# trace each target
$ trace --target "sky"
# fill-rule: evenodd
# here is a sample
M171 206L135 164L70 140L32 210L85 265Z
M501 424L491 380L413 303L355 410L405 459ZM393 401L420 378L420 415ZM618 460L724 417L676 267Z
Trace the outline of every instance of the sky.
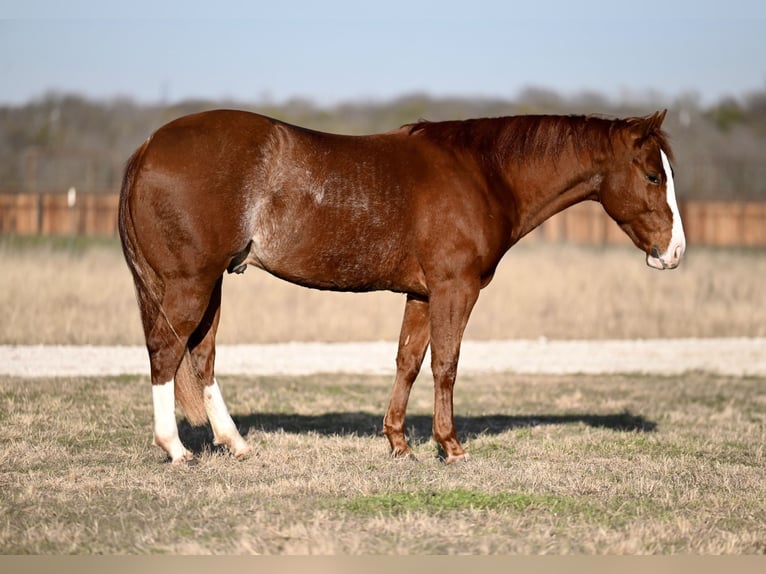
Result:
M230 99L247 102L280 102L299 97L324 105L363 100L382 101L413 93L441 96L512 98L529 87L553 90L567 97L590 91L615 100L653 95L666 99L693 96L705 104L766 89L766 3L761 0L635 0L631 2L586 0L527 0L523 2L467 0L365 2L361 0L271 1L132 0L113 4L103 0L0 0L0 104L20 105L50 92L75 93L97 99L127 97L143 103L171 102L189 99Z

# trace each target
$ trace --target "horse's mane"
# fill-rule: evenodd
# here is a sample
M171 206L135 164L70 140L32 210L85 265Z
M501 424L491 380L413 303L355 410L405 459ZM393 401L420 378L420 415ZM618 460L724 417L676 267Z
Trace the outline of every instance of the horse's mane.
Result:
M541 160L556 160L570 142L577 151L609 157L614 154L614 143L619 140L621 131L627 130L645 120L641 118L609 119L598 116L522 115L496 118L484 118L454 121L434 122L423 120L402 127L411 135L421 135L439 144L475 150L483 154L505 157L535 157ZM653 138L671 159L672 155L667 136L658 125L651 125L643 139Z

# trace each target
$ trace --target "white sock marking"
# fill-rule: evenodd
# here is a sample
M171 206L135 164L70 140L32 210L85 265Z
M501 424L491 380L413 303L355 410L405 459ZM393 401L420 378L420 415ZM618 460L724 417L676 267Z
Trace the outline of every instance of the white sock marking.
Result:
M232 431L237 432L224 401L217 380L214 379L213 384L204 388L204 404L215 437L217 442L225 437L230 435Z
M155 443L166 451L173 462L179 462L189 458L190 454L180 441L175 415L175 404L174 381L171 380L161 385L152 385L152 389L154 413L154 435Z
M251 450L239 433L229 413L224 401L218 382L215 378L212 385L204 387L204 405L213 431L215 443L226 445L233 454L238 457L245 455Z

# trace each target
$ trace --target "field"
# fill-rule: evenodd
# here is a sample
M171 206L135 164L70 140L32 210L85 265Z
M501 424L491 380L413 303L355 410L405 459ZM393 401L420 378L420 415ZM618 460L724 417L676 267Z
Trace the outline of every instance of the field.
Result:
M681 268L666 273L648 269L639 250L629 247L581 247L521 242L505 256L492 283L483 290L467 328L466 339L573 339L766 336L766 305L762 305L766 263L765 251L691 248ZM0 344L143 344L131 279L116 241L36 241L0 239ZM390 293L350 294L320 292L293 286L252 268L242 276L227 276L224 281L221 326L218 339L220 343L267 343L285 341L322 341L397 340L404 303L404 296Z
M473 458L466 463L444 467L430 438L431 392L427 384L415 385L408 428L419 462L390 459L379 431L390 385L388 378L344 376L228 378L224 388L238 424L258 453L241 463L212 447L208 432L182 426L182 437L200 454L197 466L177 468L166 464L149 439L150 417L145 378L1 380L0 471L0 549L4 553L256 553L260 554L611 553L762 553L766 551L766 457L766 380L738 379L692 374L680 377L526 377L502 375L462 378L456 397L457 425Z
M455 403L457 429L473 458L458 465L444 466L430 437L432 390L426 372L415 385L409 406L408 433L419 461L390 459L380 429L392 380L375 375L227 376L221 382L233 416L257 455L238 463L212 445L208 428L194 429L181 420L182 439L197 453L197 465L172 467L151 443L151 412L148 376L41 378L0 377L0 553L507 554L723 554L766 553L766 378L690 372L679 375L523 375L507 373L459 375ZM766 262L761 251L693 249L679 271L661 273L648 270L637 250L523 244L509 254L477 305L467 337L474 339L521 338L733 337L766 335L762 288ZM0 244L0 344L140 344L140 331L130 280L115 242L43 242L4 240ZM292 288L253 271L225 279L222 343L326 340L395 340L402 309L402 296L327 294Z

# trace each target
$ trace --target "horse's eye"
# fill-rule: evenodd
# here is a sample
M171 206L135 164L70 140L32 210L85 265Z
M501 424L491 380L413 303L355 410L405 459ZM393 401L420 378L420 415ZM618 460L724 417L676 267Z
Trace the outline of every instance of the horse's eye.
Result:
M654 185L658 185L660 184L660 180L658 176L651 174L646 174L646 178L648 182Z

